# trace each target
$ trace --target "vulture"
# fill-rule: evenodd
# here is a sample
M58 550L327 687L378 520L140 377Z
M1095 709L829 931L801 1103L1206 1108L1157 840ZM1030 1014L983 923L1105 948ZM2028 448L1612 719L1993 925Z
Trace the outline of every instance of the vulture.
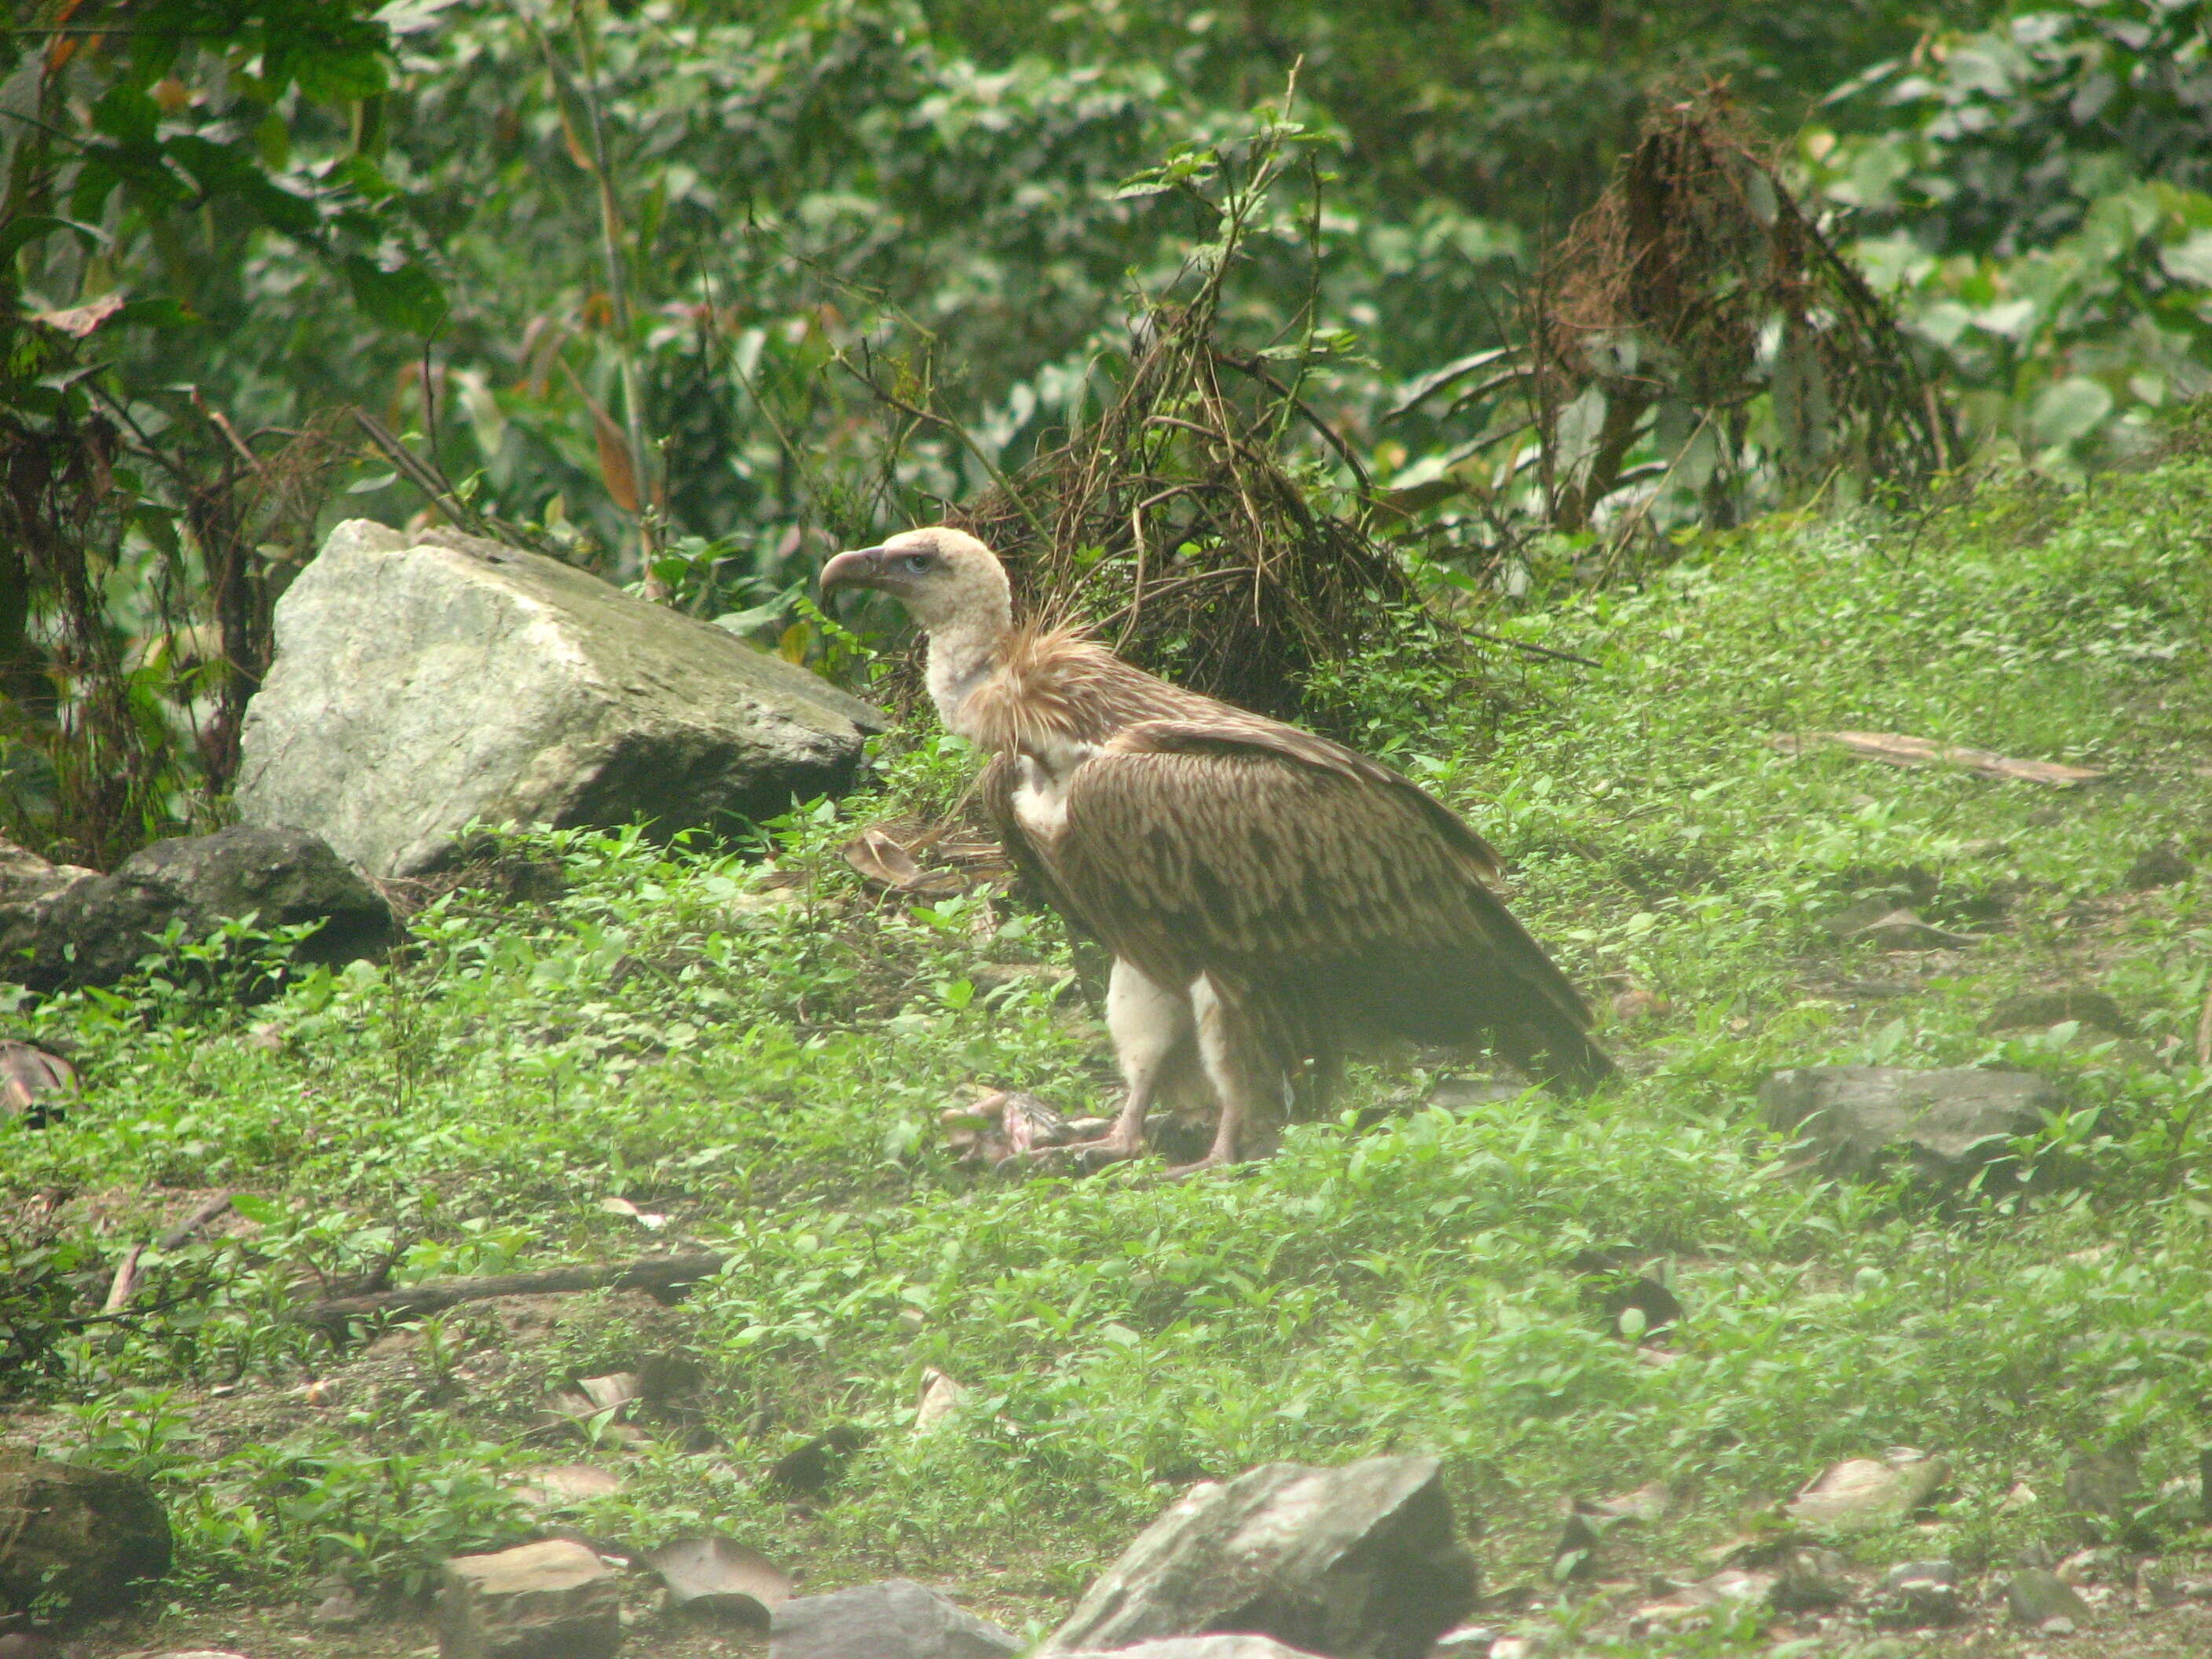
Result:
M1400 774L1337 743L1164 681L1130 665L1079 632L1016 626L1006 570L983 543L952 528L933 526L833 557L821 572L823 598L846 586L878 590L899 600L927 637L927 687L945 726L990 756L981 791L1011 858L1061 915L1112 952L1106 1017L1127 1092L1110 1131L1085 1149L1103 1160L1140 1153L1146 1114L1175 1074L1200 1073L1218 1104L1212 1148L1191 1171L1246 1156L1297 1104L1325 1103L1348 1043L1380 1036L1458 1046L1482 1040L1553 1089L1587 1093L1615 1072L1588 1033L1589 1013L1574 988L1492 891L1499 865L1491 848L1451 811Z

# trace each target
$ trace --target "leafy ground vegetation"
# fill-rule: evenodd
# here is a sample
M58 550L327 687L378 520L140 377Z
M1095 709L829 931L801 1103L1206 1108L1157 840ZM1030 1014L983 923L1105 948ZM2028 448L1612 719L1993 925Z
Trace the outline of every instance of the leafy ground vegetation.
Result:
M471 884L427 899L401 956L307 976L250 1011L228 994L238 957L204 947L124 990L51 1000L16 1023L75 1047L88 1089L65 1120L0 1122L8 1440L153 1477L169 1502L181 1549L168 1605L101 1630L88 1652L259 1638L303 1651L300 1607L327 1575L386 1598L381 1618L313 1651L407 1653L428 1640L412 1601L441 1558L560 1522L636 1547L711 1525L757 1546L818 1589L896 1573L945 1583L1015 1628L1048 1629L1089 1578L1188 1482L1279 1457L1333 1462L1395 1448L1441 1454L1501 1620L1560 1630L1590 1653L2026 1651L1997 1622L1950 1638L1721 1622L1691 1636L1631 1637L1613 1614L1657 1571L1702 1577L1717 1545L1776 1527L1771 1506L1832 1462L1910 1444L1950 1460L1950 1484L1920 1520L1842 1542L1865 1567L1946 1553L1974 1574L2094 1547L2110 1595L2071 1651L2203 1652L2197 1606L2138 1613L2128 1575L2145 1555L2196 1570L2212 1307L2203 1040L2212 904L2183 866L2212 854L2211 460L2186 453L2075 493L2014 483L1905 519L1788 520L1698 537L1643 585L1585 592L1564 571L1501 629L1595 665L1503 653L1480 683L1410 649L1334 670L1370 747L1463 809L1510 859L1517 908L1597 996L1630 1082L1585 1105L1494 1087L1465 1059L1399 1054L1357 1072L1340 1119L1294 1127L1277 1158L1181 1185L1133 1168L1083 1180L999 1177L954 1164L938 1115L988 1087L1025 1086L1074 1111L1108 1099L1112 1073L1060 927L985 884L924 903L872 896L839 854L860 825L955 812L971 759L922 733L885 746L877 789L793 814L753 850L658 849L635 835L514 835ZM2002 1065L2050 1075L2070 1103L1971 1190L1824 1181L1762 1125L1753 1090L1782 1064ZM287 1313L328 1287L636 1255L678 1241L726 1254L725 1270L668 1305L633 1292L482 1304L337 1340ZM1894 731L2106 770L2075 792L1772 746L1772 735L1841 727ZM1669 1518L1603 1546L1591 1582L1554 1583L1561 1504L1662 1480L1676 1496ZM1858 896L1893 888L1976 944L1904 954L1836 943L1820 922ZM217 1190L241 1194L213 1236L148 1253L130 1318L86 1321L84 1290ZM1989 1029L2003 998L2056 985L2108 990L2132 1030ZM546 1393L617 1370L658 1379L630 1417L548 1421ZM2140 1492L2115 1516L2069 1514L2069 1465L2115 1452L2140 1460ZM518 1500L530 1468L578 1462L621 1474L623 1488L549 1517ZM1626 1272L1663 1281L1683 1312L1663 1328L1607 1298ZM968 1389L949 1422L915 1432L916 1393L932 1367ZM640 1606L655 1652L744 1650ZM2160 885L2130 872L2171 843Z

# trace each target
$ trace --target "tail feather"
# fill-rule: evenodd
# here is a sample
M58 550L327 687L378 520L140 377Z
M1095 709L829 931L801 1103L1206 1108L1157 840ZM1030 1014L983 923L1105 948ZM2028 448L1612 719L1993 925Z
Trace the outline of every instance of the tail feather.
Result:
M1544 973L1532 976L1486 954L1443 952L1428 958L1334 963L1308 988L1313 1004L1351 1013L1352 1026L1422 1042L1455 1047L1488 1042L1515 1066L1557 1093L1580 1097L1619 1075L1616 1066L1589 1036L1588 1009L1547 958L1540 957Z
M1501 1023L1490 1030L1493 1043L1509 1061L1553 1092L1577 1098L1587 1096L1620 1075L1617 1066L1579 1024L1546 1005L1540 1014Z

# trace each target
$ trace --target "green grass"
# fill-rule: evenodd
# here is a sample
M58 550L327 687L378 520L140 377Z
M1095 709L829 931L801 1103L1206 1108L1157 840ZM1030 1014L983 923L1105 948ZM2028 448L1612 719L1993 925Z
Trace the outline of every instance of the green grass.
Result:
M966 759L927 741L886 761L884 788L777 827L779 864L807 878L794 902L764 902L747 861L583 834L520 838L511 855L560 863L565 893L534 906L460 891L422 915L404 958L315 976L251 1014L177 982L48 1006L18 1022L77 1041L92 1091L65 1125L0 1124L6 1190L82 1194L45 1231L19 1218L0 1265L24 1284L96 1286L166 1188L246 1187L259 1233L179 1250L150 1280L198 1291L136 1326L64 1333L15 1379L25 1412L67 1397L96 1403L33 1423L50 1446L157 1474L177 1500L191 1593L267 1597L320 1567L408 1582L447 1550L521 1533L492 1482L507 1468L576 1455L534 1425L544 1384L676 1350L699 1363L715 1452L632 1454L630 1491L586 1512L594 1529L644 1542L713 1523L808 1571L815 1589L893 1572L960 1583L1006 1618L1046 1622L1185 1483L1278 1457L1334 1462L1391 1448L1441 1453L1493 1583L1543 1580L1559 1498L1667 1480L1686 1500L1650 1548L1679 1562L1834 1461L1911 1443L1951 1458L1942 1544L1972 1564L2059 1523L1997 1508L2019 1478L2050 1492L2078 1449L2138 1445L2149 1487L2196 1469L2212 1321L2203 1073L2193 1048L2212 951L2208 881L2126 892L2134 858L2166 838L2212 854L2210 464L2183 460L2068 498L1996 490L1911 527L1774 523L1704 542L1640 592L1557 593L1507 624L1522 637L1596 657L1597 670L1501 655L1488 693L1449 685L1418 655L1350 667L1334 691L1374 714L1364 741L1463 808L1513 865L1516 908L1600 1000L1633 983L1668 1005L1607 1034L1635 1080L1598 1101L1419 1108L1431 1075L1403 1056L1358 1069L1342 1120L1293 1129L1279 1158L1216 1180L995 1181L950 1165L935 1115L977 1085L1030 1086L1071 1107L1111 1098L1102 1031L1039 988L978 995L977 961L1066 960L1058 925L980 896L906 911L866 899L836 854L854 824L955 797ZM616 1301L483 1382L452 1369L497 1339L489 1309L452 1313L390 1384L314 1421L245 1431L226 1406L338 1366L322 1340L275 1316L295 1277L353 1273L393 1255L404 1279L642 1252L676 1231L729 1249L726 1273L648 1322ZM2021 1176L1952 1195L1824 1182L1798 1170L1759 1122L1752 1090L1778 1064L1860 1061L2027 1066L2063 1080L2071 1107L2021 1150ZM1897 731L2110 770L2079 793L1771 748L1767 735L1838 726ZM1939 965L1833 945L1820 918L1889 882L1917 886L1926 915L1992 935ZM2002 995L2059 981L2105 985L2137 1022L2134 1037L1983 1030ZM1578 1255L1659 1264L1688 1313L1655 1356L1606 1320ZM797 1507L754 1478L806 1435L849 1420L873 1434L826 1496ZM972 1390L956 1429L908 1432L920 1374L935 1365ZM1869 1563L1930 1552L1910 1529L1852 1546ZM602 1206L615 1196L673 1218L660 1236ZM2134 1523L2149 1539L2179 1524L2172 1501Z

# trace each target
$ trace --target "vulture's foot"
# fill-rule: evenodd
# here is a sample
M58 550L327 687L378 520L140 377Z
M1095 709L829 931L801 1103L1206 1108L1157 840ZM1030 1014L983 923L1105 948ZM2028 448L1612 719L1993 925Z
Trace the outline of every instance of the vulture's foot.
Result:
M1217 1170L1229 1167L1237 1160L1209 1154L1206 1157L1188 1164L1170 1168L1162 1172L1162 1179L1172 1181L1186 1180Z
M1018 1170L1025 1166L1033 1170L1066 1167L1078 1173L1090 1173L1115 1163L1127 1161L1141 1156L1146 1150L1140 1133L1132 1138L1111 1132L1096 1139L1049 1146L1033 1147L1006 1161L1002 1168Z

